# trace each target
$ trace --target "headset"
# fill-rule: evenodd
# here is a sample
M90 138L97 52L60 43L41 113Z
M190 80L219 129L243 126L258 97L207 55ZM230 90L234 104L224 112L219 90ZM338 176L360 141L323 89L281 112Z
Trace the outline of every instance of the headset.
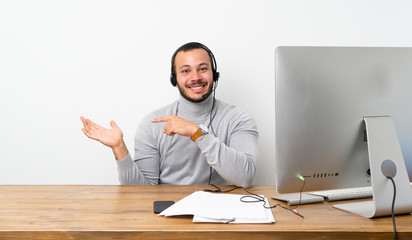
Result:
M187 51L197 49L204 49L208 54L212 62L212 73L214 82L217 82L220 76L220 74L217 70L217 64L214 56L212 52L209 48L202 44L197 42L190 42L183 45L176 50L172 56L171 61L171 71L170 80L172 85L175 86L177 85L177 79L174 64L175 66L175 58L178 52L183 51Z

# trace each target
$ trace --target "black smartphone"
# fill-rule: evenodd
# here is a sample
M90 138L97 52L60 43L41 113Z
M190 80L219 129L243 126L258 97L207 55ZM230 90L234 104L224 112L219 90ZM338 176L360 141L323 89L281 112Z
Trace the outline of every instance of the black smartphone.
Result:
M169 207L175 203L174 201L154 201L153 205L154 213L161 213L161 212Z

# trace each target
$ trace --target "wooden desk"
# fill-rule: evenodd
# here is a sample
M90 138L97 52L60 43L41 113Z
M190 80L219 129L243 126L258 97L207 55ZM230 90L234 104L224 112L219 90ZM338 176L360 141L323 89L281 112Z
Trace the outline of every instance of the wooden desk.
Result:
M307 239L393 239L393 229L390 217L371 219L361 217L335 209L328 203L313 204L300 206L298 211L306 217L301 218L288 211L278 208L272 210L276 221L276 224L228 224L192 223L192 217L160 217L153 213L153 200L172 200L177 201L195 191L202 190L209 186L0 186L0 239L156 239ZM396 216L398 239L412 239L412 216L408 215ZM255 186L249 190L269 197L275 194L275 188L271 186ZM239 189L232 193L244 194L244 190ZM271 205L278 202L270 199ZM228 185L223 189L230 189Z

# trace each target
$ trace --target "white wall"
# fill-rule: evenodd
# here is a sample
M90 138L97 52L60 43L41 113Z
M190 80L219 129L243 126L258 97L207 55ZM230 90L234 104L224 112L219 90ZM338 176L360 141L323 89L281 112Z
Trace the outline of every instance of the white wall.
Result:
M240 106L255 117L260 131L260 143L261 157L255 184L274 184L274 49L280 45L404 46L411 46L412 36L410 29L412 1L354 0L286 0L249 1L237 0L226 1L218 0L198 1L186 0L108 1L64 1L46 0L28 1L0 0L0 184L118 184L116 165L111 151L97 142L90 140L83 135L79 116L83 115L105 126L113 118L123 130L127 146L132 150L134 132L141 118L150 111L176 100L179 92L169 84L170 58L176 47L190 41L199 41L210 47L216 56L221 77L217 93L219 99Z

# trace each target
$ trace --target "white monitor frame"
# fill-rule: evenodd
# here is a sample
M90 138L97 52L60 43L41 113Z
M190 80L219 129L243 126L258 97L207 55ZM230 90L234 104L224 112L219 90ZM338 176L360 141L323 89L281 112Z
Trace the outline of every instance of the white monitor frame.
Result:
M371 210L362 216L371 217L388 215L387 205L394 196L389 193L392 183L382 174L380 157L374 157L381 154L374 149L384 149L376 146L375 139L383 138L390 142L390 153L397 157L386 157L395 164L397 173L394 179L398 188L396 205L405 210L396 210L397 213L411 212L409 203L404 207L402 193L405 192L405 198L411 199L412 190L409 183L412 170L412 113L410 88L412 90L412 48L392 47L278 47L275 52L276 78L275 127L276 135L275 158L277 191L281 193L299 192L302 186L299 176L306 178L304 191L310 191L368 186L373 185L373 200ZM395 134L389 139L386 135L380 136L383 131ZM376 119L380 119L378 130L374 127ZM382 118L367 116L391 116ZM386 203L381 205L381 200Z

